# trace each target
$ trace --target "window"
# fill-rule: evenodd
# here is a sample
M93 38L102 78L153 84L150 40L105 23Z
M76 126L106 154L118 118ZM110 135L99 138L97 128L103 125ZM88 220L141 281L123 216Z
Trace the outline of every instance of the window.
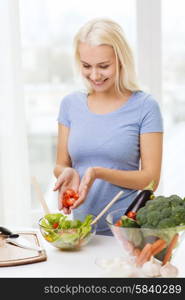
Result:
M162 39L163 52L163 112L165 120L165 135L163 173L163 193L166 195L177 194L184 198L185 194L184 189L185 167L185 103L185 39L185 22L184 15L185 3L181 0L162 0L162 18L163 40Z

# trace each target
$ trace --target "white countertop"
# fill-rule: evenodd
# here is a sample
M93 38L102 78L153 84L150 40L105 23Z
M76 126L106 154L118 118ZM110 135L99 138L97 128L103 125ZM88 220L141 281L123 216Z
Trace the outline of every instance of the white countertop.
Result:
M47 255L47 260L42 262L17 266L5 267L0 267L0 278L15 277L24 277L42 278L46 277L59 278L64 278L69 277L74 278L87 277L85 278L98 277L105 277L104 272L97 266L95 262L97 258L110 258L123 256L123 253L115 238L106 236L100 236L98 235L93 238L88 245L78 251L63 251L55 248L45 241L37 230L43 246L46 251ZM185 277L185 251L184 253L185 245L185 240L179 249L177 254L172 263L179 269L179 277Z
M111 237L103 236L95 236L85 247L77 251L63 251L53 247L48 243L41 237L41 241L43 246L46 251L47 257L46 261L36 263L17 266L5 267L0 267L0 277L76 277L102 277L102 271L95 263L96 258L100 258L104 257L108 254L111 258L116 255L121 257L121 250L115 239Z

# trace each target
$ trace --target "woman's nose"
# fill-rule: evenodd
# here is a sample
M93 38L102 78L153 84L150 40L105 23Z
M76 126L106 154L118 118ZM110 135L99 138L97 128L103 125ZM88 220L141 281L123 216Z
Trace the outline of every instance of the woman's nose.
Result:
M98 70L94 69L95 70L92 70L90 75L90 79L96 81L100 79L101 77L100 72L99 74Z

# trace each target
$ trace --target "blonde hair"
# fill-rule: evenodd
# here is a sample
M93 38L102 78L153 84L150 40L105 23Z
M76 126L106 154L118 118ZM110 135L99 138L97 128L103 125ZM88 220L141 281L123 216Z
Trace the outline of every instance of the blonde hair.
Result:
M97 18L99 19L94 19L88 22L84 25L79 30L74 38L75 60L78 68L81 69L81 65L79 51L79 46L80 42L84 42L90 45L95 46L104 45L108 45L112 47L114 51L116 59L116 73L115 88L119 94L123 94L127 90L134 92L140 90L139 86L137 82L134 61L132 51L129 45L124 36L124 33L121 27L115 22L109 19L101 19ZM86 80L86 84L89 91L92 91L87 81Z

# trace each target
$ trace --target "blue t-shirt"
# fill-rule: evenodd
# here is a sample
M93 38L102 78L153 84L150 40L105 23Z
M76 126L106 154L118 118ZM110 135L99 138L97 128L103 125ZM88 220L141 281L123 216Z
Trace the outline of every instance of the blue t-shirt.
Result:
M68 150L72 163L72 167L77 170L81 178L88 167L98 166L111 169L124 170L139 170L140 162L140 134L151 132L163 132L163 122L159 106L156 100L153 99L151 95L141 91L132 93L127 102L123 104L120 108L112 112L104 114L97 114L90 111L87 102L87 94L82 92L75 92L66 96L62 99L58 118L58 122L70 128L70 132L68 142ZM136 196L138 191L121 187L110 183L100 179L96 179L92 186L84 203L77 208L73 210L74 218L83 220L87 214L98 215L100 212L120 190L124 191L123 196L109 209L105 215L100 218L97 225L97 234L112 235L105 220L106 216L110 211L128 206Z

